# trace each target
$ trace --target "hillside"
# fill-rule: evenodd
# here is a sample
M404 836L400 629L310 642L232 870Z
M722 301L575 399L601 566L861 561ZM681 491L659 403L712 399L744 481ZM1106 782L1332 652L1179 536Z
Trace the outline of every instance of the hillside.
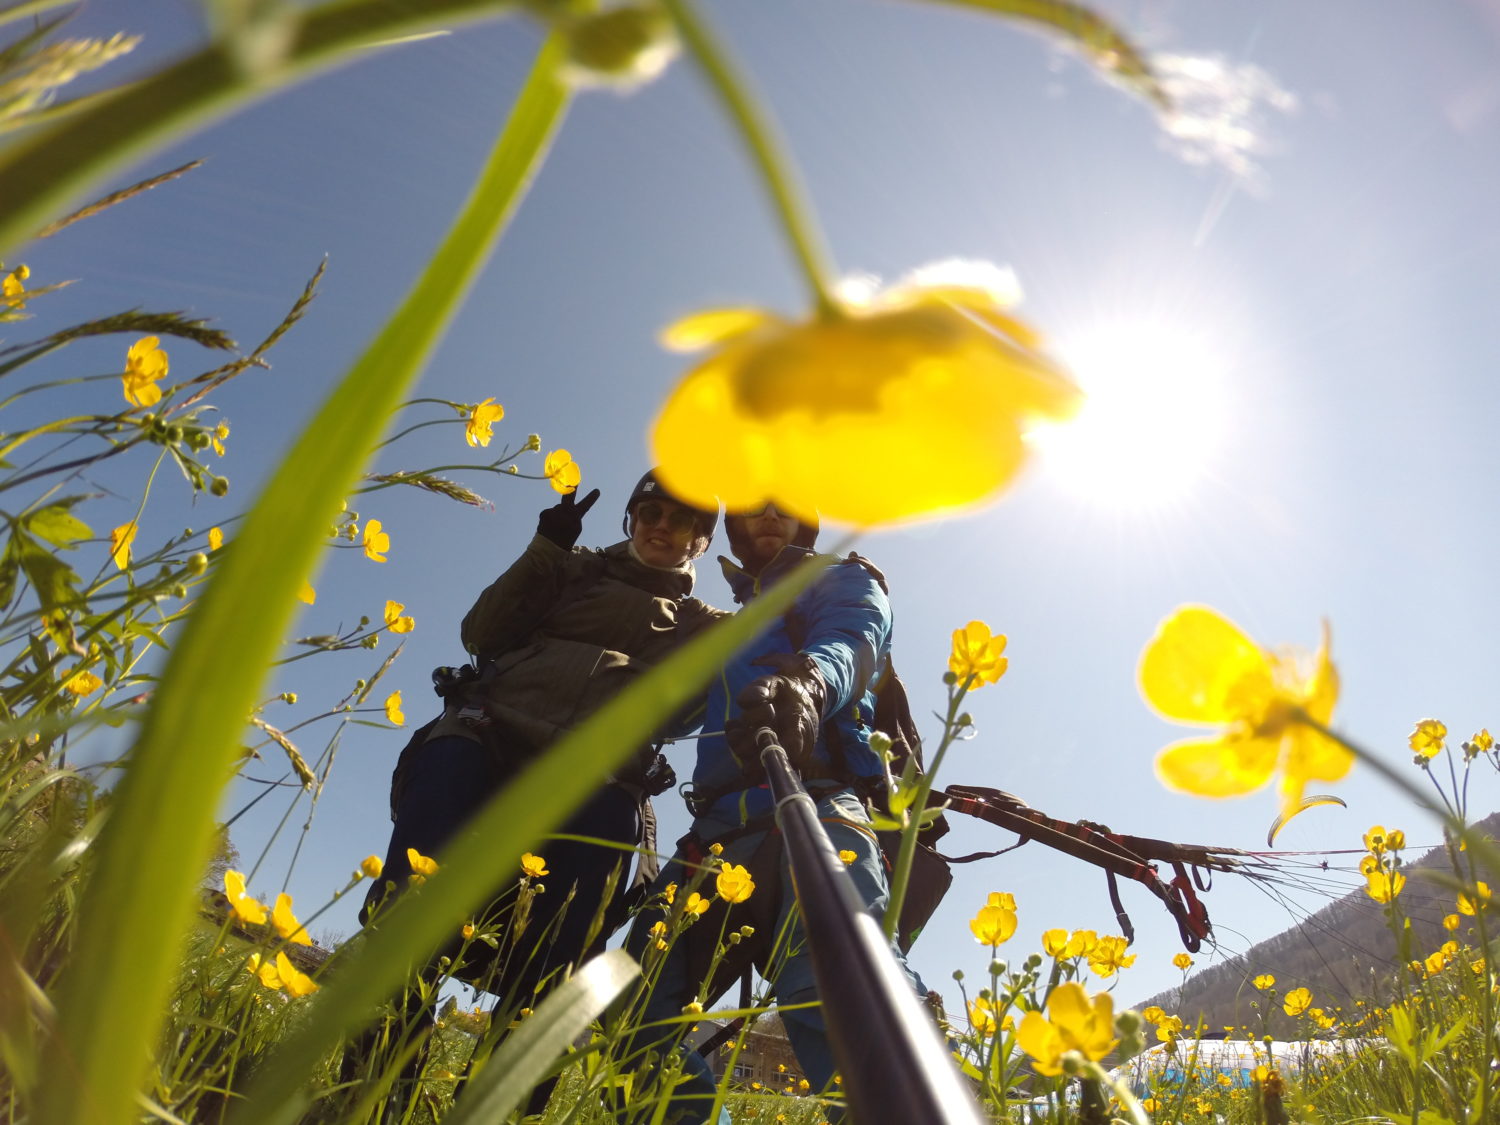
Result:
M1311 989L1314 1005L1333 1012L1337 1007L1352 1011L1358 999L1377 1004L1387 1001L1398 978L1394 967L1413 958L1423 958L1452 936L1441 927L1443 917L1454 912L1455 892L1439 879L1453 876L1446 848L1438 847L1415 859L1404 860L1402 868L1408 880L1397 902L1411 924L1411 945L1406 954L1399 953L1384 908L1361 889L1350 892L1294 926L1239 955L1192 973L1182 987L1168 990L1133 1005L1139 1010L1154 1004L1192 1024L1199 1018L1207 1031L1246 1026L1282 1037L1290 1033L1295 1023L1283 1013L1279 1002L1271 1004L1251 983L1260 974L1274 975L1278 997L1299 986ZM1477 825L1491 839L1500 837L1500 814L1495 814ZM1354 856L1337 868L1342 883L1353 878Z

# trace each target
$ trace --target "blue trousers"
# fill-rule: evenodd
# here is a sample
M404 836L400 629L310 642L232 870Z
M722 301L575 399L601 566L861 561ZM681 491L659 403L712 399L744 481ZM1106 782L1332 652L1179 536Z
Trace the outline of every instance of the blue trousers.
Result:
M836 1065L820 1006L788 1007L818 1000L811 958L800 921L785 853L770 825L723 841L722 861L749 867L757 885L748 902L728 913L730 930L754 916L755 937L734 948L744 954L728 959L704 992L704 1007L715 1004L750 960L772 986L784 1027L802 1070L813 1091L832 1091ZM855 853L846 868L866 909L879 921L890 898L884 863L862 802L849 790L841 790L818 799L818 815L836 850ZM707 961L703 951L718 942L724 916L713 910L696 921L669 951L640 1021L643 1025L681 1014L683 1007L697 999ZM707 1062L695 1051L687 1051L683 1063L684 1082L673 1093L667 1120L676 1125L707 1123L716 1085ZM685 1025L679 1024L668 1030L641 1031L625 1049L628 1055L651 1048L662 1053L675 1047ZM640 959L655 940L649 929L665 915L651 907L638 914L625 946ZM670 882L685 888L693 877L692 858L680 847L649 893L658 895ZM692 835L706 845L739 828L707 817L694 822ZM919 994L926 991L893 945L892 949ZM714 895L712 875L700 890L706 898ZM729 1125L728 1113L722 1110L715 1125ZM840 1117L830 1106L829 1121Z
M493 752L467 738L438 738L423 747L400 796L381 881L404 887L411 872L407 848L441 862L443 846L511 775L496 760ZM569 840L552 840L538 847L547 865L546 892L533 900L528 933L554 933L550 944L519 966L508 965L487 987L507 1001L530 992L545 976L596 951L585 947L585 939L615 866L621 865L624 873L617 886L617 897L626 890L632 858L627 852ZM616 785L604 786L559 829L635 847L641 836L640 808L634 796ZM496 856L495 897L513 887L519 875L518 856ZM461 975L471 979L487 966L488 945L471 942ZM607 924L594 944L600 948L613 929ZM381 890L373 887L361 920ZM569 891L576 888L572 904L567 904ZM455 946L438 954L457 952Z

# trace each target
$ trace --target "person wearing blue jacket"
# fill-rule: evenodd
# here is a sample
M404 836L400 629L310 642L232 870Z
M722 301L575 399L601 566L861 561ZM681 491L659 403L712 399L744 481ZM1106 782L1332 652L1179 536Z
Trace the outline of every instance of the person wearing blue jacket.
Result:
M890 895L883 861L864 798L883 786L884 766L870 745L875 683L888 658L893 616L882 582L865 566L850 562L831 565L782 618L730 661L710 689L687 801L695 820L637 916L626 946L658 977L640 1020L643 1027L712 1004L752 966L770 983L790 1042L812 1090L832 1091L835 1068L779 831L775 830L772 798L753 742L756 728L771 726L797 769L866 909L879 920ZM761 511L727 515L726 530L739 565L719 559L737 602L747 604L811 556L818 529L767 504ZM685 890L704 865L746 867L755 890L740 904L716 895L713 875L698 888L713 904L665 950L660 924L684 908ZM688 1051L668 1119L679 1125L708 1121L716 1083L700 1054ZM639 1063L648 1050L672 1050L685 1027L680 1023L638 1033L626 1050Z

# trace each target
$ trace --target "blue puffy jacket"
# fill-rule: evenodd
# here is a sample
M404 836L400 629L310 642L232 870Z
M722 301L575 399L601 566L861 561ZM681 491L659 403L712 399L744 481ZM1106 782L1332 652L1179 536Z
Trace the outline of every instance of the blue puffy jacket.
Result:
M710 688L703 725L706 731L723 732L725 721L735 713L734 701L746 684L775 670L753 662L758 657L773 653L804 653L812 658L827 687L822 727L804 777L811 785L821 778L855 781L883 777L882 765L868 745L875 700L873 686L889 655L892 625L890 602L874 576L858 562L833 563L809 590L803 592L786 615L733 658ZM726 824L741 824L772 811L770 792L762 779L746 789L746 774L719 732L700 737L692 784L697 795L721 794L703 815ZM758 579L722 556L720 561L737 602L745 604L813 553L788 545L764 568Z

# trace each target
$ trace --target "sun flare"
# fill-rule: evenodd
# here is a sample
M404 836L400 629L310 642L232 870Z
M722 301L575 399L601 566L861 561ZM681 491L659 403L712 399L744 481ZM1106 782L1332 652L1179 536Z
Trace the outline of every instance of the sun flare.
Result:
M1061 482L1066 489L1110 507L1153 507L1181 499L1204 477L1214 456L1224 424L1223 365L1207 337L1155 324L1123 322L1101 326L1069 342L1060 341L1057 351L1086 395L1085 403L1076 417L1067 423L1037 427L1027 437L1038 452L1041 470Z

